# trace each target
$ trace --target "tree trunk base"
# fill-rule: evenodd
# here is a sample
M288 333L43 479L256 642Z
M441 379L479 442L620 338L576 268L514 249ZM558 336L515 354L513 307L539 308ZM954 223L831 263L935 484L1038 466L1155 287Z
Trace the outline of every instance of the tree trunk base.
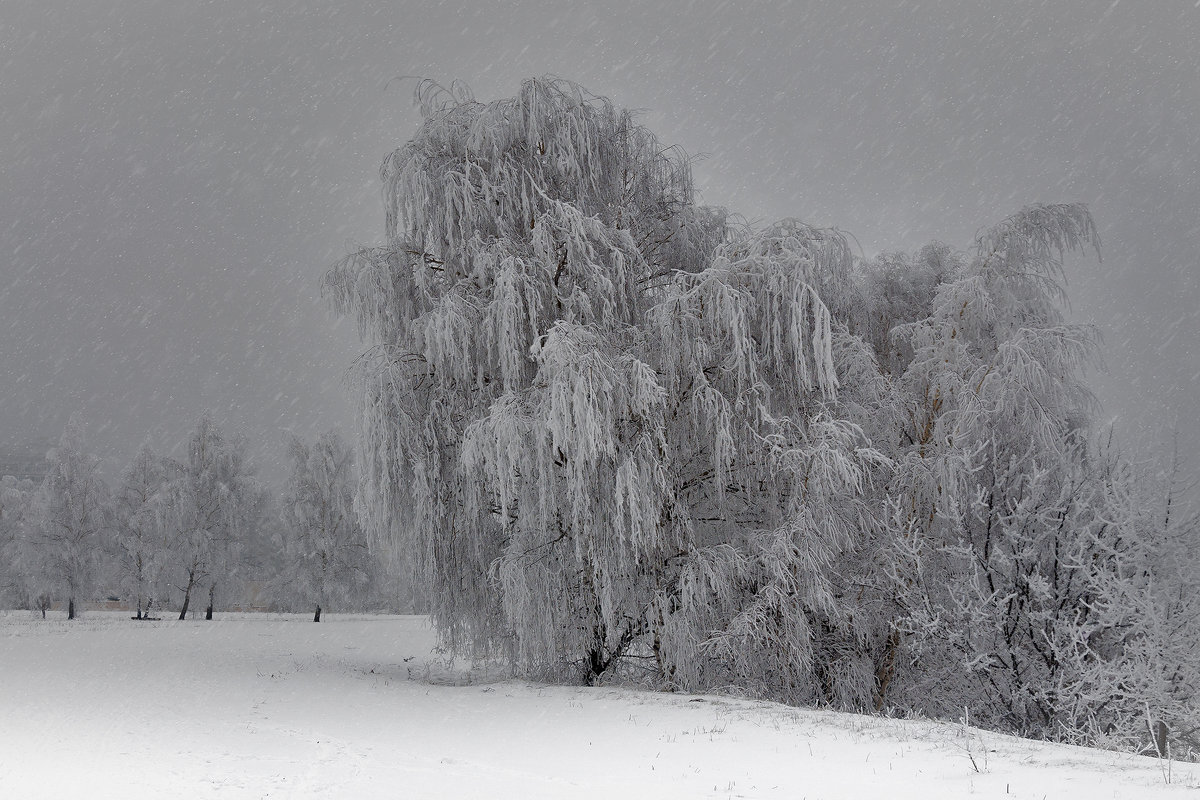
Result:
M320 622L322 610L319 604L316 608L313 622Z

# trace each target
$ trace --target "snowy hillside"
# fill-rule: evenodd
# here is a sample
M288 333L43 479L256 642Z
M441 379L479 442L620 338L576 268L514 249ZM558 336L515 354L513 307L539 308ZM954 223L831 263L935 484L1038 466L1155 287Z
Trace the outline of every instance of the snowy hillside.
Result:
M134 623L127 614L94 612L75 622L33 619L27 611L0 614L0 798L312 797L495 798L957 798L1146 798L1191 796L1200 783L1198 766L1176 763L1168 786L1160 763L1147 758L1028 742L949 724L875 719L723 697L656 694L619 688L547 687L509 680L465 665L448 665L432 652L433 636L421 617L330 617L318 625L293 616L225 615L217 621Z

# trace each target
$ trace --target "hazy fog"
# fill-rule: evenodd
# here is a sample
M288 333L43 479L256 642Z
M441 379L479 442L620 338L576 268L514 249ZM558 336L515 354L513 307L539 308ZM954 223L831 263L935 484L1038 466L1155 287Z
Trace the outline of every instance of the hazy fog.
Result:
M671 3L475 3L302 4L298 3L0 3L0 442L56 435L72 411L84 411L93 447L119 468L146 435L161 450L178 444L203 408L248 435L266 477L279 476L283 434L352 429L353 405L341 376L359 346L350 322L336 325L319 299L320 274L354 243L375 241L383 230L376 167L418 124L405 75L465 80L482 101L512 94L524 76L556 73L631 108L665 141L708 156L695 167L703 198L762 222L790 215L852 233L864 252L915 248L935 238L966 249L977 231L1029 202L1088 202L1104 238L1104 262L1074 260L1069 270L1075 318L1095 321L1105 333L1108 373L1096 383L1126 442L1180 430L1182 449L1200 459L1200 3L1183 2L1053 2Z

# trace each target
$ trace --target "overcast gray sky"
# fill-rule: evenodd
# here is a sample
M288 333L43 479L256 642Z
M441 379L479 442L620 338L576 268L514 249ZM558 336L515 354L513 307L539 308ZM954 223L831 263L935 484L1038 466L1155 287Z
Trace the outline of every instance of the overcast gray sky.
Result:
M1096 384L1124 439L1162 438L1178 426L1183 450L1200 461L1200 4L1193 0L766 3L436 3L0 3L0 441L57 435L73 410L85 413L92 445L118 469L146 437L162 451L181 441L204 408L249 437L265 477L280 478L286 431L312 436L330 426L352 431L353 403L341 376L359 346L349 321L337 326L319 299L319 278L352 244L378 241L383 229L376 168L386 152L407 140L418 122L404 75L466 80L481 101L514 94L522 77L553 73L635 109L662 140L708 157L695 168L703 199L764 222L788 215L853 233L865 253L918 247L933 238L967 249L977 231L1030 202L1084 201L1090 205L1103 237L1105 261L1073 260L1069 272L1074 317L1101 325L1109 371Z

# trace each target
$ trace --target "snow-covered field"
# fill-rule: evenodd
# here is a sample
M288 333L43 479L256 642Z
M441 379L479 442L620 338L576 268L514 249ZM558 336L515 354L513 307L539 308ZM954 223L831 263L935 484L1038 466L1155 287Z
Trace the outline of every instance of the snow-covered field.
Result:
M1147 758L1033 743L948 724L867 718L723 697L656 694L619 688L549 687L508 680L469 665L449 665L432 651L433 638L423 617L328 616L318 625L302 617L259 614L223 615L216 621L133 623L126 614L93 612L77 622L35 619L27 612L0 612L0 798L203 798L207 797L438 798L890 798L1148 798L1193 796L1200 783L1198 766L1176 763L1168 786L1161 763Z

